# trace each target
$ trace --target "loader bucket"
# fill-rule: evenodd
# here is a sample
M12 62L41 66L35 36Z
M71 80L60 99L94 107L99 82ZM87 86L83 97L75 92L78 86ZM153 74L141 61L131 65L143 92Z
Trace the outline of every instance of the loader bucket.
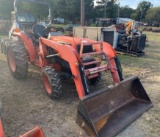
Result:
M132 77L128 79L126 79L113 87L102 89L92 94L88 95L82 99L78 106L77 116L77 120L76 121L80 127L84 129L87 133L93 137L112 137L114 136L138 117L145 111L151 107L153 106L151 101L141 83L138 77Z

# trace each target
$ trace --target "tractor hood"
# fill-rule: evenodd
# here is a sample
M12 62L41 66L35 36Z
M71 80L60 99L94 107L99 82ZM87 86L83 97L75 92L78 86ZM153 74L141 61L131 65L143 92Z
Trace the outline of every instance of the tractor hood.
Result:
M72 46L75 50L77 50L77 46L80 46L82 42L85 43L86 43L93 46L95 50L95 51L99 51L100 49L100 44L97 43L97 41L88 39L86 38L75 37L65 36L53 36L49 39L56 42L57 42L61 44L68 45ZM111 45L105 42L103 42L103 51L105 51L110 58L111 56L111 58L116 56L116 52L115 51Z
M87 39L85 38L74 37L66 36L53 36L49 39L59 43L64 44L73 45L71 46L75 45L79 45L82 43L80 42L88 43L92 43L97 41Z

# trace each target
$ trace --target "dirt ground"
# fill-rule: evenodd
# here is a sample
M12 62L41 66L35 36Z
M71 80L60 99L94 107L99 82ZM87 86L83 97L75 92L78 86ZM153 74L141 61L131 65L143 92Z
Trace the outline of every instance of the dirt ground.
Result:
M63 82L63 95L61 99L56 101L51 100L46 94L43 86L40 73L34 68L30 65L28 79L19 81L12 78L9 71L5 56L0 53L0 72L1 70L0 79L0 98L2 102L2 119L6 137L17 137L27 131L31 129L37 125L42 128L46 137L89 137L79 127L75 122L77 106L79 101L75 87L73 81L69 81ZM141 57L136 58L131 56L119 55L123 70L123 74L125 78L131 76L131 75L139 77L154 105L154 106L146 112L134 122L117 135L117 137L160 137L160 38L160 34L154 33L147 33L149 42L147 44L145 51L145 55ZM108 78L103 77L99 84L95 87L91 87L91 91L93 89L101 88L106 85L111 84L108 80Z

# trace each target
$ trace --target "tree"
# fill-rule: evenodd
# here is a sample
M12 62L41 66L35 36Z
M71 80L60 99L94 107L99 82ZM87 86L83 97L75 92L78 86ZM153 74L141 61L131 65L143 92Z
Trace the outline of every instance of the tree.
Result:
M71 20L76 21L76 22L80 20L80 6L81 0L56 0L56 7L55 11L56 13L56 17L61 17L67 20ZM86 7L85 9L86 19L90 19L93 18L94 14L93 13L94 2L93 1L95 0L85 0L85 7Z
M147 12L153 5L151 2L143 1L139 3L135 13L134 12L131 16L134 20L141 21L145 19L145 16Z
M112 2L119 2L119 0L97 0L96 3L101 5L105 5L105 3Z
M61 17L67 20L80 20L80 0L56 0L56 5L55 9L56 15L55 17Z
M3 19L7 19L7 20L11 19L11 11L13 11L13 1L11 0L1 0L0 3L0 15Z
M127 5L126 6L122 7L124 6L120 7L120 17L125 18L131 18L131 14L133 14L134 10Z
M146 20L146 21L150 23L155 22L156 22L156 25L157 23L159 27L160 23L160 15L159 17L160 13L160 7L156 7L152 8L147 11Z
M92 19L93 19L95 15L94 14L94 0L86 0L85 3L85 16L87 20Z
M99 4L95 7L95 16L98 17L104 17L104 15L105 13L107 18L115 18L117 15L118 4L116 2L119 0L100 0L95 3ZM105 5L106 7L106 14L105 12Z

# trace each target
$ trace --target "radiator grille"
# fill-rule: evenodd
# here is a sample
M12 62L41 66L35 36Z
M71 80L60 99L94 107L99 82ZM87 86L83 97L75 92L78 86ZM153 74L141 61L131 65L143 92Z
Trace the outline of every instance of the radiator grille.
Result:
M114 31L105 31L103 32L104 40L103 41L108 43L113 46L114 36Z

